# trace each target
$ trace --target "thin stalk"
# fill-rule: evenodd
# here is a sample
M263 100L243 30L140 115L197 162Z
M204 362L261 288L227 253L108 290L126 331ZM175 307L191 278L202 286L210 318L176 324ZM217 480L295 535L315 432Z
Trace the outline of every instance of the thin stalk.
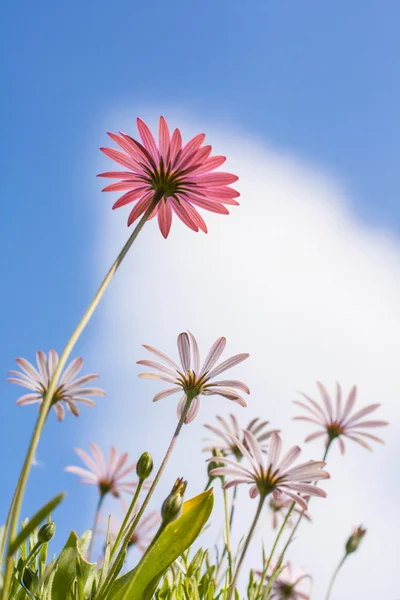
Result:
M229 521L230 532L232 529L234 515L236 504L237 493L238 489L237 486L234 486L232 500L231 508L230 512ZM225 544L222 552L221 557L217 570L215 574L215 577L217 580L223 563L223 560L227 551L227 548Z
M227 600L232 600L235 592L236 585L241 567L251 540L259 518L261 513L266 496L263 493L260 498L257 510L248 534L245 541L242 552L237 565L229 591L228 595Z
M334 572L332 577L327 591L326 600L330 600L331 594L336 578L338 574L348 555L347 552L342 559Z
M118 548L128 524L136 505L138 498L143 486L145 479L140 479L134 495L132 501L126 514L122 524L112 548L110 556L110 562L112 561Z
M280 528L273 545L268 559L262 573L257 591L257 598L261 594L262 588L269 568L274 554L280 539L282 535L287 523L294 508L295 503L292 503L291 507L290 507Z
M306 511L307 510L303 510L300 515L293 529L292 530L288 540L284 547L284 548L278 560L277 564L275 568L278 568L280 564L282 564L286 551L294 536ZM325 462L331 445L333 440L330 438L326 447L322 460ZM292 511L295 506L296 502L293 502L291 506L290 511Z
M224 506L225 514L225 548L227 553L228 559L229 583L233 582L232 581L233 573L232 558L231 547L230 530L229 507L227 493L226 489L223 487Z
M104 499L106 494L102 493L100 493L100 494L96 509L94 519L92 531L92 535L88 551L88 561L90 562L94 545L95 538L97 533L97 529L100 512Z
M10 508L11 516L9 520L8 549L15 536L25 489L33 458L51 405L58 380L72 350L96 309L116 272L150 215L161 198L161 194L156 192L151 204L144 214L112 265L87 309L67 343L60 357L59 362L47 389L32 436L16 489L15 503ZM6 600L12 573L13 557L7 557L7 561L2 596L2 600ZM7 536L7 530L3 534Z
M190 406L192 401L195 396L188 394L185 406L166 453L157 473L149 490L124 539L117 556L104 583L102 590L100 589L99 600L103 599L108 591L111 584L112 584L116 568L122 559L122 557L128 546L128 544L150 500L161 477L176 444L178 437L183 425Z

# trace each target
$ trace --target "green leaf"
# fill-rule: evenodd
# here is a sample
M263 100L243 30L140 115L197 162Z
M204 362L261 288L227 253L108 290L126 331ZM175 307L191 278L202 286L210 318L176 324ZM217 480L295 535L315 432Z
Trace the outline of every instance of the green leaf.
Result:
M11 542L8 554L8 556L12 556L16 551L46 517L61 503L65 496L65 492L56 496L40 509L29 521L22 529L15 539Z
M151 600L160 579L168 568L195 540L201 532L211 513L213 506L213 491L210 489L184 503L182 513L179 518L167 525L155 542L145 554L136 568L114 583L108 597L113 600Z
M60 554L56 562L56 566L57 570L52 583L52 592L51 596L52 600L65 600L66 596L66 591L70 588L74 581L78 577L77 568L77 560L79 563L79 582L83 587L85 594L90 594L97 568L95 563L90 563L84 560L81 551L86 549L88 541L88 535L86 531L80 540L75 532L71 532L66 544Z

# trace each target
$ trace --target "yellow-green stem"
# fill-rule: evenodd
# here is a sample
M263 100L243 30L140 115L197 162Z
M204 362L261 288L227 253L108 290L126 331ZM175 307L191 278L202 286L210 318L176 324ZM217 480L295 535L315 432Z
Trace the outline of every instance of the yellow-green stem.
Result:
M120 544L126 530L127 526L135 508L136 504L144 483L143 478L139 482L132 500L128 510L126 514L112 549L110 556L110 562L112 561L118 548L119 544Z
M178 437L183 425L187 414L194 396L188 394L185 406L168 448L162 462L147 494L126 535L116 558L104 583L103 587L100 591L99 596L99 600L104 600L113 581L116 569L122 559L122 557L128 546L129 542L152 496L165 468L174 448Z
M348 555L347 552L342 559L334 572L330 582L329 587L327 591L326 600L330 600L331 594L336 578L338 574Z
M291 507L290 507L280 528L273 545L268 559L262 573L259 584L257 592L257 597L261 595L262 588L266 577L274 554L280 539L282 535L287 523L294 508L295 503L292 503Z
M236 585L240 571L242 565L248 548L251 540L259 518L261 513L264 502L266 497L265 494L261 494L257 510L248 534L245 541L242 552L237 565L228 594L227 600L232 600L235 592Z
M160 193L156 192L150 206L146 211L111 267L90 304L66 345L60 357L59 362L46 392L33 433L17 486L14 506L10 508L11 516L9 520L8 547L15 536L25 489L32 461L40 438L59 378L71 352L97 307L117 270L161 197ZM4 579L4 584L1 599L6 600L12 573L13 563L13 557L7 557L6 569Z
M225 513L225 546L228 558L229 580L231 584L233 575L232 560L231 546L230 531L230 527L229 510L227 492L225 488L223 488L224 505Z
M90 562L94 545L96 535L97 531L98 522L101 508L102 505L105 497L105 493L100 493L100 494L96 509L94 519L92 531L92 535L88 551L88 559L86 559Z

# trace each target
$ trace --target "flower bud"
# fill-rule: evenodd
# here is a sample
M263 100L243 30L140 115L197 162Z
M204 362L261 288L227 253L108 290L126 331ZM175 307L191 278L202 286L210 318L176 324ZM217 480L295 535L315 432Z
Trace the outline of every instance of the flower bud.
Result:
M33 570L28 567L25 567L22 579L24 585L27 589L31 589L34 580L36 576L36 574Z
M42 544L50 542L53 537L54 537L56 528L56 524L54 522L50 522L45 524L39 529L38 536L38 541L41 545Z
M346 550L346 554L350 554L356 551L357 550L360 543L366 532L366 529L364 529L361 524L359 527L355 528L354 529L352 534L348 540L345 547Z
M183 497L186 489L187 483L183 478L176 479L176 481L169 496L165 500L162 506L161 510L162 524L165 525L175 520L179 515L181 511L183 503Z
M225 466L225 463L220 462L217 460L213 461L208 462L208 469L207 467L208 474L210 478L214 479L214 475L211 475L211 471L216 468ZM225 456L223 452L219 449L218 448L214 448L212 452L212 455L216 457L221 457Z
M153 469L153 461L151 456L148 452L144 452L141 456L136 466L136 471L139 479L143 481L149 477Z

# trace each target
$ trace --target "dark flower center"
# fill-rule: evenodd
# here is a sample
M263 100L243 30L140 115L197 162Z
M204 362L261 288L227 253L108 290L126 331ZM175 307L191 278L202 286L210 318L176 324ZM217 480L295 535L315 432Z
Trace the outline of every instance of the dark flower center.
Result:
M341 424L336 422L331 422L333 423L329 423L326 427L327 431L330 441L331 441L336 438L343 434L343 428Z

